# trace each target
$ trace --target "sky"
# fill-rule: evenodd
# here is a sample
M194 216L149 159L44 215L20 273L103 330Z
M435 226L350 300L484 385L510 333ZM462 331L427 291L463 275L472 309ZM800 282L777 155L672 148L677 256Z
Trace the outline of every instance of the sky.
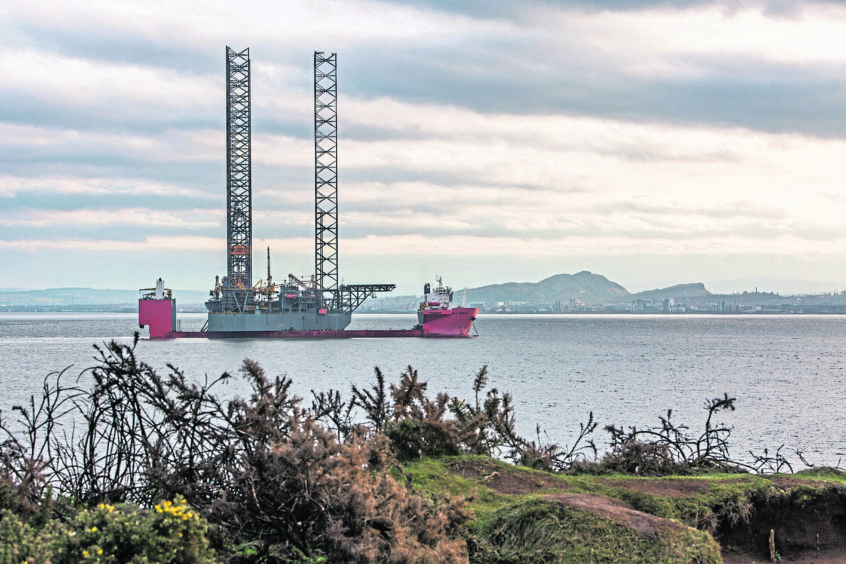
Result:
M512 281L537 281L557 273L597 272L633 291L699 281L713 291L829 291L846 289L846 3L771 1L513 1L477 0L184 2L3 0L0 9L0 288L141 288L161 276L171 288L206 290L225 269L225 46L251 50L254 278L266 274L265 247L270 246L274 278L313 272L313 51L338 53L340 272L345 283L397 283L399 293L417 293L438 274L457 288Z

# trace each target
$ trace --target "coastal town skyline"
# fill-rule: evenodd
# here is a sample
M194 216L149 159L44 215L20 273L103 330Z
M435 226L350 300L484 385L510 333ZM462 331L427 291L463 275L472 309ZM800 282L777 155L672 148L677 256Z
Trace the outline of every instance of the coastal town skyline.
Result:
M252 70L254 272L264 272L263 248L270 245L275 278L309 273L313 265L313 195L312 54L315 49L338 52L340 270L346 282L396 282L400 293L410 293L438 273L455 287L540 279L556 272L597 271L635 291L698 281L718 292L758 287L781 292L835 291L846 283L844 198L839 164L846 152L846 41L840 32L846 8L835 2L558 2L446 3L434 1L242 4L178 2L168 11L146 2L23 3L12 0L0 7L2 157L0 166L0 288L142 287L162 275L173 288L203 289L225 266L225 45L250 49Z

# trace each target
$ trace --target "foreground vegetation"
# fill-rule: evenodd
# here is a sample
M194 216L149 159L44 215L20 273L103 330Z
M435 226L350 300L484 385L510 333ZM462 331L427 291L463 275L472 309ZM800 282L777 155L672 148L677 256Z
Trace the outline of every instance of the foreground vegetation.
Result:
M241 372L253 389L249 399L222 400L217 391L230 375L194 385L173 365L163 377L135 356L135 347L112 342L99 349L90 390L67 383L66 373L51 374L28 406L14 407L19 425L0 420L6 438L0 446L0 562L284 562L288 561L495 562L720 562L720 545L752 553L777 552L767 539L771 529L782 552L841 545L846 533L837 528L846 512L846 487L839 469L819 470L786 478L772 474L793 469L780 451L755 457L751 464L732 460L729 449L730 428L716 421L721 413L735 408L729 395L706 402L703 431L696 433L673 422L671 411L650 429L606 427L610 448L600 453L593 439L598 425L590 414L570 447L517 435L511 397L487 388L486 368L475 375L470 402L439 393L433 399L411 366L391 385L377 368L371 388L313 392L310 405L289 393L291 381L283 377L269 378L255 362L245 361ZM815 525L816 536L778 527L782 517L799 518L829 518L830 528Z

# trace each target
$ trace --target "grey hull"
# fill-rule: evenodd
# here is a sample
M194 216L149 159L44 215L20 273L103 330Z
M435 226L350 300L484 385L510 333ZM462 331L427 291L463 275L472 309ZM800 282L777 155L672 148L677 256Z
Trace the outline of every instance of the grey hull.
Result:
M209 312L208 317L208 324L207 331L212 332L243 331L286 331L290 330L301 331L343 330L351 323L351 312L334 312L323 314L308 312L289 311L278 313L237 313Z

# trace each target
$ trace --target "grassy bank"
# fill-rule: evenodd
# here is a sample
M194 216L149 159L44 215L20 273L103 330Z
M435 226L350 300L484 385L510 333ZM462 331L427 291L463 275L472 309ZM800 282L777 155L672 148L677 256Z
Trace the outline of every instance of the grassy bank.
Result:
M790 475L710 474L695 476L636 477L628 475L556 475L485 458L464 456L438 460L428 459L404 465L404 477L417 494L436 497L446 495L465 497L474 516L467 535L471 561L484 562L721 562L723 555L738 562L770 562L770 530L774 538L773 554L776 560L815 558L819 562L846 561L846 473L831 469L809 470Z

